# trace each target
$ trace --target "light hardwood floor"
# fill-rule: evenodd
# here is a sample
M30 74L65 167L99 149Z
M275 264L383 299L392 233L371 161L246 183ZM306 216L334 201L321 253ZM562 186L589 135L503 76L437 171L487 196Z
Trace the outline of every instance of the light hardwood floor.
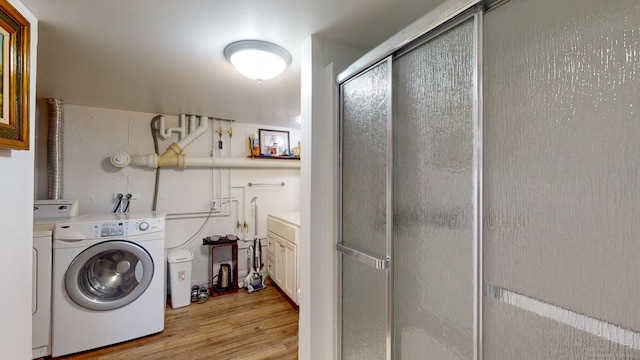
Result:
M247 360L278 359L297 359L298 343L298 312L271 283L267 282L267 288L250 294L244 289L240 289L238 293L215 297L211 297L204 304L192 303L186 307L174 309L167 305L165 320L165 330L161 333L119 344L56 359L71 359L75 360L96 359L132 360L147 359L167 359L180 360L184 359Z

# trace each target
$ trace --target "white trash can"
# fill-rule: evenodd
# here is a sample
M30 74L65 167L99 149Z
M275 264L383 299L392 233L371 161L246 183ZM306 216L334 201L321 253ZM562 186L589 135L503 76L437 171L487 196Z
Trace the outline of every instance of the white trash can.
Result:
M189 305L191 301L191 277L193 254L191 250L185 249L172 251L168 254L168 258L170 278L171 300L171 306L173 309Z

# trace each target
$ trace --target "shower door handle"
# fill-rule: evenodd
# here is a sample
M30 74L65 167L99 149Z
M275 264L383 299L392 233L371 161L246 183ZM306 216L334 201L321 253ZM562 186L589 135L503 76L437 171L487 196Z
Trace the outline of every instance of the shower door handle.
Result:
M380 259L360 251L355 250L337 242L336 246L336 250L344 255L348 256L366 265L379 270L384 270L389 268L390 259L388 257L384 259Z

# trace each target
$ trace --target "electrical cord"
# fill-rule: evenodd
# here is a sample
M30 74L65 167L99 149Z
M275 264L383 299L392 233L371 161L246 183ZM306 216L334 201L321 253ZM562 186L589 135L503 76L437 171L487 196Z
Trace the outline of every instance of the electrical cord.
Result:
M200 233L211 218L213 212L212 208L207 216L207 217L202 224L198 230L189 238L186 241L179 245L165 249L167 250L171 250L179 248L182 248L188 244L195 239L196 236Z

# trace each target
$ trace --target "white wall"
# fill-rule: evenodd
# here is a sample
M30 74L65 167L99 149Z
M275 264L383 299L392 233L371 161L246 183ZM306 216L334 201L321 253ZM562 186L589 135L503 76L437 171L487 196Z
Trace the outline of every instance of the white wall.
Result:
M259 213L258 236L266 238L266 213L300 210L300 169L256 169L252 170L204 169L161 169L157 209L167 212L166 248L179 247L191 239L183 248L190 248L194 253L192 284L208 283L209 273L208 247L202 246L202 238L212 235L236 234L249 240L253 239L255 219L251 199L257 197ZM110 155L119 150L133 155L155 153L149 125L155 114L88 107L64 103L64 198L80 200L80 214L112 212L118 202L112 198L114 193L132 193L138 197L131 205L130 212L144 212L152 210L155 170L130 167L116 168L109 161ZM184 153L190 156L243 157L247 156L247 138L257 132L259 128L273 128L262 125L232 122L233 136L229 138L229 122L223 122L223 150L218 150L219 131L220 122L209 120L209 130L185 148ZM219 201L220 189L223 196L228 196L229 184L233 187L231 191L232 199L237 200L225 205L207 221L211 200ZM46 171L46 165L37 167L37 198L47 198L46 176L39 174ZM246 251L241 250L239 256L239 276L241 280L247 268ZM289 131L291 146L297 146L301 130L277 128ZM284 187L247 187L248 182L259 183L286 183ZM175 133L166 142L160 139L159 148L161 154L172 142L179 141ZM167 127L178 125L178 116L165 115ZM237 231L236 221L249 223L249 232ZM173 214L193 211L200 213L189 217ZM46 124L46 111L41 110L41 121ZM37 155L46 157L46 151L40 151ZM47 164L39 158L38 164ZM248 243L239 246L246 249Z
M363 54L362 52L313 36L304 41L302 48L302 92L301 96L302 138L305 145L306 156L302 158L302 194L300 260L300 286L299 359L328 359L335 358L337 347L336 332L337 328L336 259L335 242L337 199L338 131L335 76Z
M0 296L0 306L2 310L0 318L0 359L31 359L31 319L32 233L33 197L34 132L30 131L31 148L27 151L0 149L0 188L3 189L0 204L0 225L2 229L0 259L0 273L2 273L2 296ZM32 130L35 123L35 96L38 31L37 20L18 0L8 1L30 22L31 28L30 64L29 123Z

